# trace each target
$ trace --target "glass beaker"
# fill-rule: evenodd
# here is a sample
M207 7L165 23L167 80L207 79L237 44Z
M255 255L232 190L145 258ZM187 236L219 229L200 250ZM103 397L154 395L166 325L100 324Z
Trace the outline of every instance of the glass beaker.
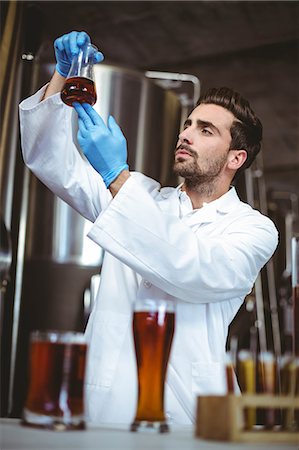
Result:
M131 426L131 431L135 431L147 429L155 429L161 433L169 431L164 410L164 391L167 368L173 337L175 324L175 302L166 300L143 300L137 301L134 305L133 320L133 331L136 357L138 380L138 395L137 408L135 418Z
M26 401L23 413L23 424L61 431L67 429L85 429L84 402L84 384L87 344L83 333L52 331L36 332L31 333L30 342L30 377Z
M88 103L93 106L96 103L97 97L94 79L94 54L98 51L97 47L89 43L82 48L80 48L79 53L73 57L72 64L65 83L61 93L61 98L63 102L69 106L72 106L73 102L84 103Z

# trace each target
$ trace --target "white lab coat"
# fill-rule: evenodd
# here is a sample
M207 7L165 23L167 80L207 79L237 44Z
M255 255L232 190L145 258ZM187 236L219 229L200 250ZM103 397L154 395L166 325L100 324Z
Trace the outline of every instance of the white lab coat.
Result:
M136 298L171 299L177 301L176 327L167 375L166 396L166 410L171 422L182 424L193 423L195 416L195 399L197 394L220 394L225 392L224 359L228 326L252 287L258 273L274 252L277 244L277 231L270 220L239 200L234 188L220 198L194 211L188 196L177 188L161 188L157 182L134 172L113 199L98 174L81 155L76 147L71 122L72 109L62 104L59 94L39 102L44 89L20 104L22 147L25 163L51 190L94 223L88 235L105 250L101 274L101 281L96 303L90 317L86 332L89 343L89 354L86 381L87 409L89 418L93 423L115 422L131 423L135 413L137 390L136 368L131 326L132 304Z

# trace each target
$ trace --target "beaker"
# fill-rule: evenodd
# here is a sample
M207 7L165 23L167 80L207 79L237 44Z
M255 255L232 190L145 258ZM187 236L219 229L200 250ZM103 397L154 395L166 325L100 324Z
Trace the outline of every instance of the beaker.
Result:
M69 106L72 106L73 102L84 103L88 103L93 106L96 103L97 97L94 79L94 54L98 51L97 47L89 43L82 48L80 48L79 53L73 57L72 64L65 83L61 93L61 98L63 102Z

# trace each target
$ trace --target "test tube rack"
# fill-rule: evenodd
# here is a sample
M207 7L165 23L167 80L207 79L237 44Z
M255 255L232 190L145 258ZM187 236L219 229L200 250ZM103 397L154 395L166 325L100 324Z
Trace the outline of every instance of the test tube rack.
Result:
M244 429L244 411L249 408L264 408L285 409L291 411L299 408L299 397L287 396L280 396L264 394L245 394L238 396L231 394L224 396L199 396L197 399L197 414L195 436L203 439L212 440L231 441L252 443L279 442L292 443L294 442L299 443L299 431L275 429L271 430L256 426L249 430Z

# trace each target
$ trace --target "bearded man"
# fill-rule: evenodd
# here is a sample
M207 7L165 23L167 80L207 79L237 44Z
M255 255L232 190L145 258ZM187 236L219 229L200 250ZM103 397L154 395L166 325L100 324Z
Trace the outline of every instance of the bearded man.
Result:
M105 250L97 299L86 329L89 351L86 384L88 419L94 423L131 423L135 413L137 392L136 368L132 330L132 304L136 301L166 299L176 304L176 320L175 333L167 373L165 400L167 415L174 424L189 424L195 421L195 399L198 394L222 394L226 392L224 369L225 347L229 325L251 289L261 269L272 255L277 245L277 231L271 220L241 201L231 183L236 174L250 166L261 147L262 126L248 102L229 88L212 89L200 98L196 107L190 114L179 136L174 158L174 172L185 180L177 188L165 187L142 174L128 171L126 138L111 115L107 125L89 104L73 104L78 116L78 135L79 151L72 136L71 115L72 109L63 104L59 94L64 84L73 54L91 38L85 33L73 32L55 40L56 70L50 83L20 105L22 148L25 163L43 183L86 218L94 223L88 236ZM103 58L97 53L97 62Z

